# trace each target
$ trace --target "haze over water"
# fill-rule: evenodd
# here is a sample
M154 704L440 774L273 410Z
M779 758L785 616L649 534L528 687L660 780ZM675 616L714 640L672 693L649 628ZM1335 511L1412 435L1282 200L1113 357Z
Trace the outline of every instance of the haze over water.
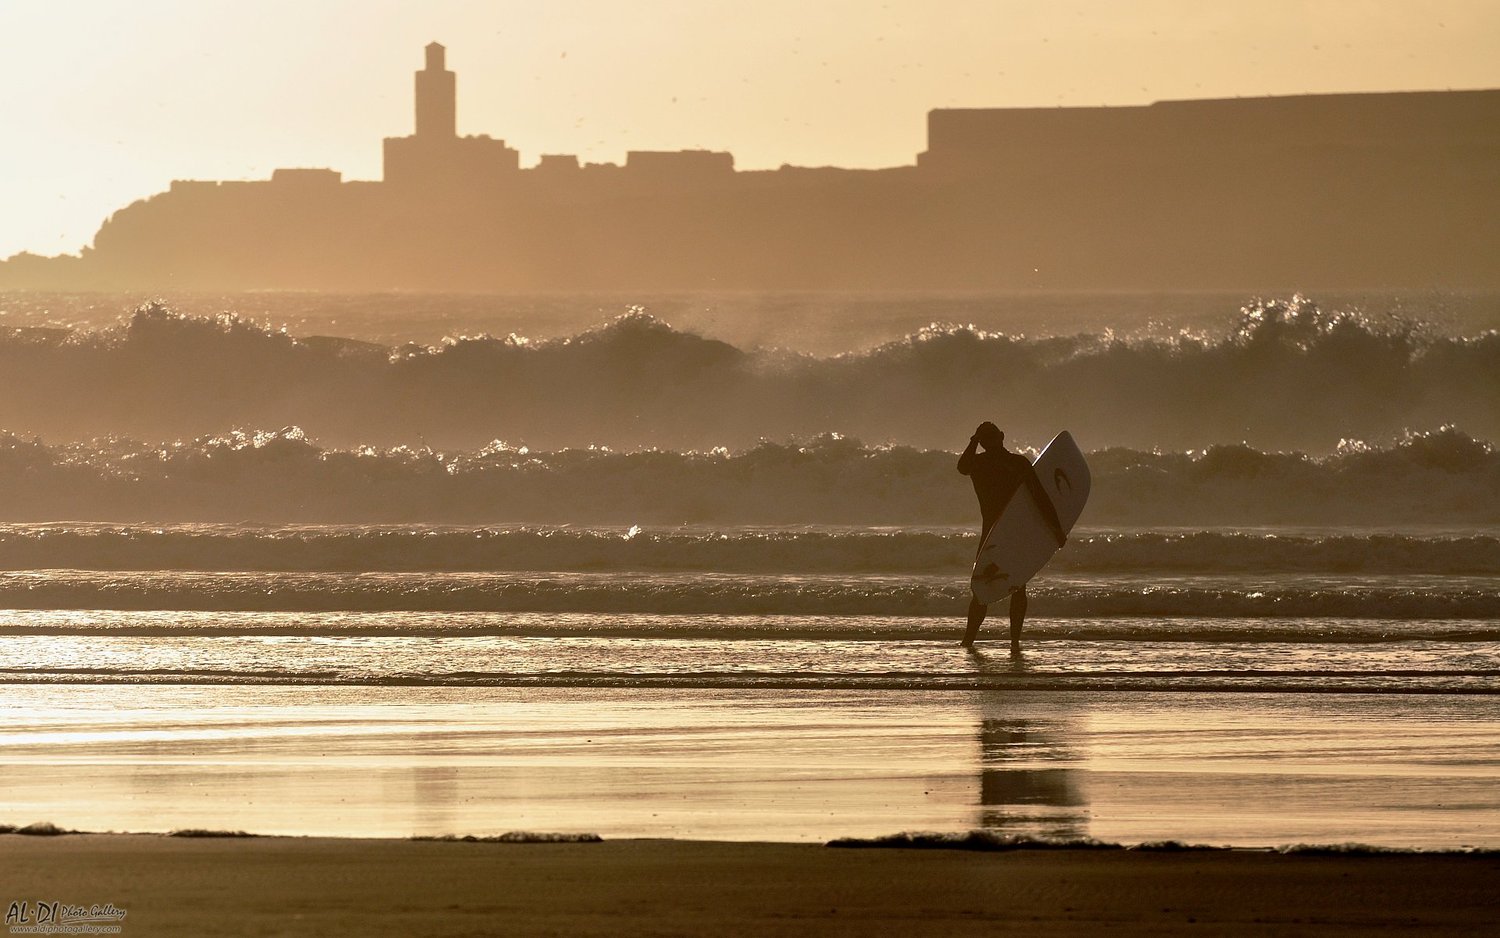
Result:
M494 13L470 5L412 4L369 23L370 48L330 47L365 4L304 4L282 20L210 4L74 15L52 5L8 4L0 30L34 40L0 67L25 69L13 110L17 139L49 142L5 151L0 194L21 207L0 243L63 256L0 261L0 295L0 820L99 830L240 829L263 833L401 837L556 829L628 837L818 840L928 827L1067 841L1372 844L1398 848L1500 848L1500 271L1495 262L1495 59L1484 46L1494 9L1457 1L1410 8L1292 3L1182 15L1181 4L1113 4L659 5L601 29L619 6L587 2ZM998 608L973 652L958 648L980 513L955 457L984 419L1029 457L1066 428L1088 455L1094 494L1069 542L1033 581L1020 654L1008 655Z

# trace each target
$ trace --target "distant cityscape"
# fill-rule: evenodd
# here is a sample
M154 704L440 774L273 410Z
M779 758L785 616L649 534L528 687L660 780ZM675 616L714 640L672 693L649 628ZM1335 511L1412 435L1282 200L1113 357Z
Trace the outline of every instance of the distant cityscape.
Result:
M1500 277L1500 90L1161 102L1143 107L932 110L926 149L909 165L877 170L791 167L738 172L731 153L705 150L630 151L622 164L584 163L570 154L542 154L530 169L503 139L456 134L457 82L440 43L431 43L415 79L415 133L384 140L382 181L345 181L334 168L285 168L263 181L174 181L168 190L114 212L81 255L45 258L23 253L0 264L0 287L43 289L212 289L493 291L562 290L1048 290L1497 289Z

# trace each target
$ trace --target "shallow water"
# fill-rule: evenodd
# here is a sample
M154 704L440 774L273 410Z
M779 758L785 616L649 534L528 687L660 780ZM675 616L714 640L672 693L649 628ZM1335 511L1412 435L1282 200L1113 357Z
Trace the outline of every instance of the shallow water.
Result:
M1202 689L1491 693L1500 689L1500 574L1487 565L1497 543L1491 531L1164 532L1117 530L1080 534L1033 583L1024 658L1004 655L1005 608L998 608L982 638L995 653L970 655L956 647L967 602L966 568L973 533L957 529L678 529L665 531L553 528L110 526L57 524L0 528L0 621L0 678L12 682L209 683L672 687Z
M137 634L59 633L9 635L0 649L0 677L25 682L357 684L736 688L1032 688L1277 690L1500 693L1500 640L1407 638L1432 625L1402 623L1385 630L1376 622L1356 641L1257 641L1249 629L1241 640L1153 640L1142 626L1115 638L1052 638L1052 622L1039 622L1021 658L1012 658L997 640L988 651L969 652L956 646L959 623L927 623L923 639L841 636L837 619L820 622L828 631L820 637L703 637L705 623L646 616L615 617L590 633L526 635L523 622L490 615L495 634L352 634L317 628L318 614L297 615L294 634L244 634L232 616L191 632L130 629L132 614L107 616ZM727 616L715 624L732 635L736 620ZM674 627L698 633L696 637L671 637Z
M1083 530L1034 583L1022 657L1007 654L1004 610L998 608L977 653L958 648L973 533L961 528L496 528L407 526L57 525L0 527L0 823L43 821L90 830L241 829L262 833L400 836L559 829L625 836L795 840L978 828L1041 837L1250 845L1361 842L1397 847L1500 847L1500 584L1493 527Z

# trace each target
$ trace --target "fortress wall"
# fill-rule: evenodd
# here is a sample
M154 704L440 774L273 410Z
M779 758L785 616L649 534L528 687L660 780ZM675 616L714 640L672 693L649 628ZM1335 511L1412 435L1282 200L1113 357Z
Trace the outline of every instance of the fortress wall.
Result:
M1073 154L1158 155L1170 162L1172 154L1277 149L1361 148L1430 151L1448 149L1481 153L1500 147L1500 91L1486 91L1304 96L1271 98L1161 102L1142 107L1023 109L937 109L928 116L928 151L919 158L923 168L941 171L1048 161Z

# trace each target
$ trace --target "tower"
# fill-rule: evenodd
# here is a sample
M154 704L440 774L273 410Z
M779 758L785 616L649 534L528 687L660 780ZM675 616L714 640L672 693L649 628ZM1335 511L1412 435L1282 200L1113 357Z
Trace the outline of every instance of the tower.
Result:
M445 46L433 41L425 47L425 69L415 72L415 132L412 136L384 139L384 180L410 190L461 192L469 194L496 184L519 169L519 154L501 141L484 135L459 137L456 133L456 113L455 74L445 68Z
M435 41L425 47L426 60L424 69L415 73L415 135L420 138L452 138L456 136L456 75L445 68L445 47Z

